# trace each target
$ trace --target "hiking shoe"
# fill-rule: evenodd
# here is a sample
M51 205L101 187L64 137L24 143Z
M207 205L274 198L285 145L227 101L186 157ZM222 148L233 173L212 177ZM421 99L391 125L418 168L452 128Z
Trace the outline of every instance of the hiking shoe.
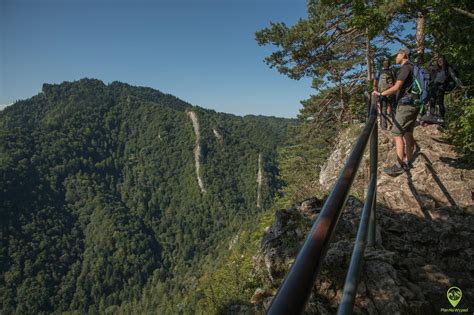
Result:
M405 169L397 163L390 167L384 168L384 170L383 170L387 175L395 177L396 176L403 174L405 171Z
M420 118L420 120L428 124L442 124L444 123L444 119L442 117L435 115L426 114Z

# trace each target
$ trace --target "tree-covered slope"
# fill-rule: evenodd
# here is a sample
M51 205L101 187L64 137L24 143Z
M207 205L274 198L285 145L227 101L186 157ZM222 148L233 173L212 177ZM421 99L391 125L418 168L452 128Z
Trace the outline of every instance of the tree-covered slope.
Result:
M183 274L198 270L199 261L224 243L255 215L269 207L280 185L276 158L277 146L283 142L288 128L295 121L271 117L252 116L240 117L195 107L174 97L149 88L137 87L117 82L106 85L99 80L84 79L55 85L45 84L41 93L27 100L20 101L0 112L0 309L2 313L37 313L57 311L101 312L140 298L151 278L164 285ZM264 180L257 181L259 167ZM202 181L205 191L198 186L198 176ZM257 207L258 193L261 199L261 207ZM190 118L195 115L198 129Z

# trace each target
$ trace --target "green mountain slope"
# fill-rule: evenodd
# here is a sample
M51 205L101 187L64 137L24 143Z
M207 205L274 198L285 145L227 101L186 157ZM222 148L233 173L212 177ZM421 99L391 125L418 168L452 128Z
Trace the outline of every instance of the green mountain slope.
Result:
M288 126L294 124L293 120L270 117L250 116L240 117L195 107L174 97L149 88L137 87L117 82L106 85L99 80L84 79L57 85L44 84L42 93L27 100L20 101L0 112L0 309L2 313L49 313L55 311L103 312L141 298L145 287L153 285L174 286L181 275L197 272L203 257L215 255L243 225L270 206L281 184L278 178L277 147L284 142ZM166 290L162 292L163 299L168 299ZM258 184L259 165L262 176ZM199 188L199 176L204 189ZM256 206L259 197L261 206Z

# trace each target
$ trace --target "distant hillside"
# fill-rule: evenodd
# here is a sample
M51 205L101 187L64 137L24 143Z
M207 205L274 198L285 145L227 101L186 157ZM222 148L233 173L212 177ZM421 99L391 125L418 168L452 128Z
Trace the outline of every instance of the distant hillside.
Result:
M143 289L160 286L170 288L154 298L162 313L173 313L177 306L167 292L171 290L183 291L176 279L187 274L198 275L203 257L217 256L243 224L247 224L257 214L270 207L280 185L276 155L277 147L285 141L288 127L297 121L282 118L255 116L239 117L193 106L173 96L152 89L115 82L108 85L94 78L58 84L44 84L41 93L29 99L17 102L0 113L0 312L34 314L71 311L94 313L112 311L121 305L141 298Z

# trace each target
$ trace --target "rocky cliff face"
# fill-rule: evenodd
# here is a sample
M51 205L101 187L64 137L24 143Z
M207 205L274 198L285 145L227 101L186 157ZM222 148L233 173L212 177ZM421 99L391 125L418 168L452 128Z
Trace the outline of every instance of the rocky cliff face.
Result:
M411 171L394 178L381 173L382 167L392 165L396 156L390 133L383 131L379 133L379 172L377 192L377 246L367 248L354 312L358 314L438 314L441 308L451 308L445 294L449 287L456 286L462 289L463 297L457 308L473 308L474 294L474 209L472 198L474 183L474 171L472 165L461 164L451 145L444 141L442 135L435 126L415 129L415 137L417 144L414 167ZM255 269L267 275L266 283L252 298L254 312L263 312L270 304L274 290L280 285L313 222L317 217L324 201L313 198L302 202L291 208L277 211L274 223L268 227L259 252L254 257ZM348 200L335 233L306 311L309 314L334 314L341 299L343 286L363 205L360 199L352 196ZM335 152L321 171L322 183L329 189L340 169L355 139L347 134L342 135ZM367 158L362 164L356 183L356 188L363 189L367 186L368 162Z

